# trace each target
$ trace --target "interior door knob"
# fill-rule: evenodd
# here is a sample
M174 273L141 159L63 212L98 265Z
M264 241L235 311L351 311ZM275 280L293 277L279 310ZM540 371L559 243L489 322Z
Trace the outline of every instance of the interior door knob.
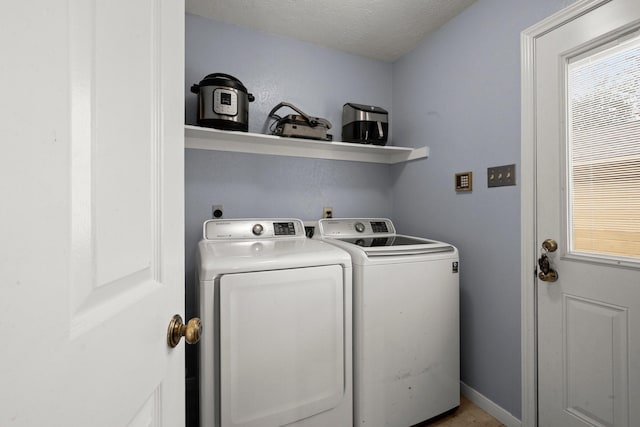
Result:
M173 348L177 346L183 336L185 337L185 341L189 344L196 344L200 338L202 330L202 325L199 318L193 318L185 325L180 315L176 314L172 318L169 325L167 333L167 342L169 346Z

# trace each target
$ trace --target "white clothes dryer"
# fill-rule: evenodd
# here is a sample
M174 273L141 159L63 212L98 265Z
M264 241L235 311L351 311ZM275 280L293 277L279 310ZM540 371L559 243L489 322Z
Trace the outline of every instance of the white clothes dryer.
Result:
M267 427L288 426L303 427L352 426L352 272L349 254L332 245L306 237L302 221L295 219L254 219L228 220L207 220L203 226L203 238L198 247L198 305L203 326L203 334L199 344L200 370L200 427Z
M389 219L363 218L359 219L323 219L318 222L314 237L322 239L351 253L353 273L354 331L354 425L364 426L408 427L430 419L459 406L460 402L459 345L459 261L457 249L448 243L397 234L393 224Z

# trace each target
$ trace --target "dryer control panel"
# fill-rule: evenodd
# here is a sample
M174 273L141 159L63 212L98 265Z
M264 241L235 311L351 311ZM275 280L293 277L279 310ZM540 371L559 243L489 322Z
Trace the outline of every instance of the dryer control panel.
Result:
M287 238L306 238L303 224L301 220L295 219L213 219L205 222L203 226L203 238L206 240L219 240L250 239L255 240L264 239Z

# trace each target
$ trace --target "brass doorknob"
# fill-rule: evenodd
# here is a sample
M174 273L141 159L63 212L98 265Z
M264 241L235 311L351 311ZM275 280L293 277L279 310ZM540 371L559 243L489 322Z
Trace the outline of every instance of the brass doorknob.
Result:
M547 252L554 252L557 250L558 246L557 242L555 240L551 239L547 239L543 241L542 246Z
M177 346L183 336L185 337L185 341L189 344L196 344L200 338L202 330L202 325L199 318L193 318L185 325L180 315L176 314L172 318L169 325L167 333L167 342L169 346L173 348Z

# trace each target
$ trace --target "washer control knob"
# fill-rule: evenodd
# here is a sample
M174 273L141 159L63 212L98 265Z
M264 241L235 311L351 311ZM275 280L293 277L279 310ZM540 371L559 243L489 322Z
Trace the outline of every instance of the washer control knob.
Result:
M360 233L364 232L365 230L365 225L363 223L359 222L358 221L355 225L355 230Z
M252 231L254 235L258 236L262 234L264 230L264 227L260 224L255 224L252 229Z

